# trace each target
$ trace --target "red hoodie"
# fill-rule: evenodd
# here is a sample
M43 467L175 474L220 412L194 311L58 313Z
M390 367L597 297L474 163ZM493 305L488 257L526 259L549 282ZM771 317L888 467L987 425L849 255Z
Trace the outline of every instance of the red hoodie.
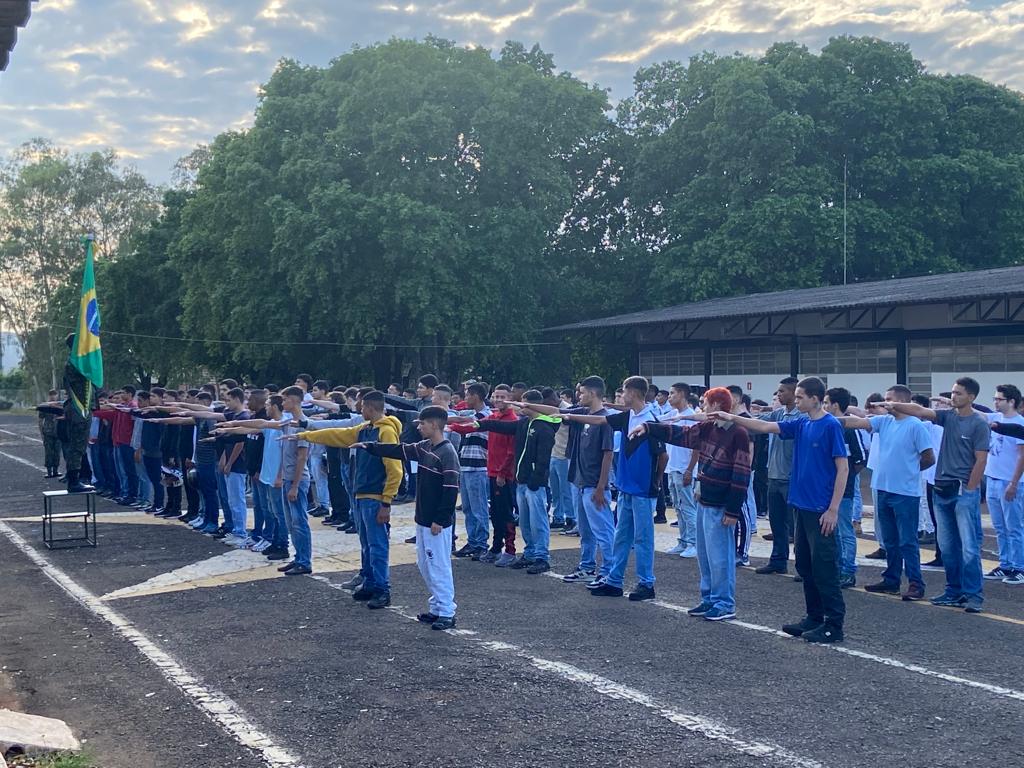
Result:
M127 412L114 409L99 409L92 412L94 416L112 423L111 437L114 445L130 445L132 438L134 425L132 415Z
M515 468L515 435L508 435L489 431L487 443L487 477L496 478L501 477L508 481L513 481L516 475ZM511 407L503 411L495 409L486 420L508 421L515 422L519 417ZM449 429L459 434L467 434L477 431L472 424L451 424Z

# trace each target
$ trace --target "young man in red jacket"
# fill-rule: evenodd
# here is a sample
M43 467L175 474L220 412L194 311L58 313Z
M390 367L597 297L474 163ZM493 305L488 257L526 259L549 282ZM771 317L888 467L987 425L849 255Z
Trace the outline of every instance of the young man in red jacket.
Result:
M493 532L493 543L489 552L499 555L493 564L498 567L508 567L516 558L516 530L513 506L516 491L515 480L515 434L492 433L488 436L487 459L487 473L489 480L490 508L489 514ZM491 394L492 413L485 420L516 422L520 416L507 404L511 401L511 388L499 383ZM471 424L450 423L452 432L467 434L476 430Z
M130 410L138 406L134 399L134 387L125 387L121 394L121 402L117 407L95 410L92 415L111 423L115 462L121 482L121 496L114 501L123 506L130 506L135 503L139 488L139 481L135 466L134 453L131 444L134 425Z

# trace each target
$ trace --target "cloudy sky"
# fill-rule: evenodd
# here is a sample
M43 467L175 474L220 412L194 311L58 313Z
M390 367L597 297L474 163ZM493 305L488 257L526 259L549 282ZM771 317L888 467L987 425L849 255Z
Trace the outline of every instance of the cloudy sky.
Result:
M684 59L703 50L759 52L776 40L795 40L817 51L836 33L869 34L910 43L917 57L935 72L968 72L1024 91L1024 0L682 0L493 0L489 2L368 0L39 0L27 29L22 30L8 71L0 76L0 153L30 138L42 135L80 152L111 145L155 181L167 181L175 159L224 130L249 124L259 88L282 56L321 65L355 45L365 45L392 37L421 37L432 34L497 50L507 38L536 43L555 55L557 66L610 89L613 101L630 94L632 73L641 65L665 59Z

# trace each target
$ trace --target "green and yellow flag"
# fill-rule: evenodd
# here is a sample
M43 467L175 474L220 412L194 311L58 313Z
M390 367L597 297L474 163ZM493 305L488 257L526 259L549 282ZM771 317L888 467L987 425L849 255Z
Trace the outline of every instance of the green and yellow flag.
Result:
M94 250L92 237L86 237L85 241L86 249L86 259L82 284L78 321L69 357L69 364L78 370L92 386L99 388L103 386L103 369L100 339L100 315L96 291L94 273Z

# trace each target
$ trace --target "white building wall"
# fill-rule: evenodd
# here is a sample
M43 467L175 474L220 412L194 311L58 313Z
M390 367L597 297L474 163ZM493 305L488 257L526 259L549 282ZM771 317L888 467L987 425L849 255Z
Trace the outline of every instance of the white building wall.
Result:
M837 373L826 375L818 373L802 373L799 377L817 376L825 380L827 387L844 387L857 397L862 405L868 395L875 392L884 394L885 390L897 383L896 373Z

